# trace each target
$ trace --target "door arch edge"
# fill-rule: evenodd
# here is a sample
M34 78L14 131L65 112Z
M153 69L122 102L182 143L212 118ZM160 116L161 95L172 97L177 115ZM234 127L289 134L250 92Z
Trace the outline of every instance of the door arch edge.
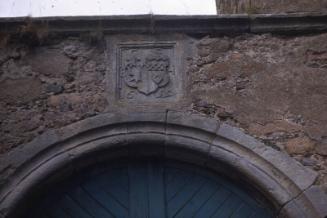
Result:
M196 162L211 169L225 173L221 164L232 169L234 173L242 176L246 181L259 189L276 207L280 212L280 217L327 217L327 209L323 206L327 201L324 193L314 184L317 174L301 165L293 159L283 153L265 145L249 135L244 134L241 130L226 124L222 124L215 119L191 113L174 111L165 112L133 113L108 113L89 118L56 130L49 131L27 144L19 146L0 158L1 185L0 190L0 212L3 217L10 217L17 206L23 201L25 196L45 178L50 175L54 174L64 167L74 170L92 162L96 158L90 158L93 154L110 149L113 153L102 158L115 158L120 155L137 156L154 156L158 155L174 159L180 158L184 161ZM139 149L141 145L148 146L147 149Z

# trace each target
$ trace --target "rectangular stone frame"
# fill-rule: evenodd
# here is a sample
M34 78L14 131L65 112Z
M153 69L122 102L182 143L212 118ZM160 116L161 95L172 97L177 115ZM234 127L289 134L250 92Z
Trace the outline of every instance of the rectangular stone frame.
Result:
M187 76L186 78L187 64L187 59L191 58L195 55L193 46L186 46L187 42L193 44L190 38L180 35L175 34L171 35L166 35L152 36L136 35L115 35L106 37L106 58L107 74L106 72L107 88L106 93L108 94L107 98L109 102L110 108L109 110L117 110L117 109L125 111L133 110L152 111L159 111L174 108L183 108L188 107L189 99L186 95L189 84ZM169 59L173 61L174 74L173 78L175 94L174 97L160 98L156 98L148 96L131 101L121 97L121 83L120 72L122 52L123 49L134 49L154 49L158 48L165 49L172 49L170 51L174 56Z

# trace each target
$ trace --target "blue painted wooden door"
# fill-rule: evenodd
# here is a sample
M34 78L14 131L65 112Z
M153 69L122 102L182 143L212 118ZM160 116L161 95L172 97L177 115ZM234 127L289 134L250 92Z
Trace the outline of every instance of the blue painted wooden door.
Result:
M40 202L37 206L30 210L31 214L27 217L40 218L109 218L113 217L122 218L169 218L173 217L180 218L204 218L209 217L218 218L252 218L250 217L266 218L273 217L273 212L257 201L248 193L239 187L219 176L198 168L175 163L166 163L150 161L146 162L136 162L113 166L109 165L100 167L77 176L46 193L40 198Z

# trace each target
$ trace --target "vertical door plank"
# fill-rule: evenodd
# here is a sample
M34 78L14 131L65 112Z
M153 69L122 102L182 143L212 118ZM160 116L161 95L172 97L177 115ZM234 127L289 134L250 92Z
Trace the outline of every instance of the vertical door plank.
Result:
M164 189L165 191L164 184L164 171L163 166L159 163L149 163L148 166L148 175L149 193L148 191L149 197L149 212L150 218L165 218L165 196Z
M196 218L210 217L214 214L218 207L222 206L221 205L231 194L228 190L220 188L209 198L207 202L203 204L199 210L198 210L194 216Z
M253 210L251 207L244 203L236 210L235 210L231 217L232 218L247 218L252 214Z
M231 217L235 210L237 210L242 203L240 199L235 195L234 194L230 196L223 204L215 213L214 216L211 217L215 218L227 218Z
M130 209L129 213L129 217L132 218L147 218L149 217L149 213L148 209L149 205L148 193L147 174L147 168L143 166L145 165L138 163L134 163L136 164L130 164L128 168L129 178L129 185L130 189L129 198L129 209Z
M98 202L85 190L82 188L78 186L76 188L72 189L69 193L72 198L82 207L92 215L92 217L101 218L109 218L114 217L113 214Z
M120 203L123 207L128 208L129 201L128 190L128 172L127 168L122 168L120 169L116 169L105 174L103 179L105 180L107 185L103 187L104 190Z
M70 217L75 218L91 218L92 216L80 205L68 195L65 195L62 202L61 201L61 206L66 213L69 214Z
M193 217L195 214L201 207L203 205L210 199L217 189L217 183L214 183L216 182L210 180L201 188L199 192L196 193L192 198L176 216L176 218L182 218L189 217Z
M165 171L166 183L166 200L167 202L171 200L184 186L192 180L193 174L189 172L187 172L177 169L175 170L169 167L170 168L167 167Z
M205 182L205 181L204 177L194 176L191 181L191 182L182 187L181 191L167 203L167 209L168 217L174 217L183 209L192 198L200 190Z
M96 181L90 181L87 183L83 184L83 189L95 200L102 206L112 214L115 216L113 217L123 218L127 217L128 213L128 211L124 206L120 204L120 202L104 190L102 185L98 184L98 180L94 180Z
M55 189L55 191L51 196L51 198L42 198L40 202L41 202L41 205L38 205L38 210L34 211L33 210L33 215L30 215L30 218L34 218L39 217L38 214L34 214L37 213L43 213L47 214L49 218L71 218L62 208L60 205L61 205L62 198L61 193L62 190Z
M71 216L69 216L66 212L62 211L62 209L57 207L57 208L52 209L50 212L47 213L51 216L48 217L55 218L71 218ZM37 215L35 217L31 217L29 218L33 218L37 217Z

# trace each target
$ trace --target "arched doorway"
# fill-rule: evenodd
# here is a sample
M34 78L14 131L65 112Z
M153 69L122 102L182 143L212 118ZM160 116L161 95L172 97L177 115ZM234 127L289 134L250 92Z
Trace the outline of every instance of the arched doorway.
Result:
M324 198L323 193L312 185L317 177L316 173L300 165L290 157L263 144L235 128L207 117L172 111L154 113L105 114L76 123L59 130L46 133L29 144L13 150L10 154L0 158L0 170L2 185L0 189L0 217L18 218L28 214L26 206L30 203L34 205L34 196L46 193L58 187L58 181L63 178L70 184L70 178L79 177L79 173L92 166L109 161L113 163L118 160L162 160L169 163L178 161L189 164L194 169L201 166L203 172L213 172L213 178L225 180L225 184L229 184L245 193L249 190L251 194L247 194L249 201L256 201L259 208L272 206L278 217L302 218L321 217L325 216L324 206L315 200ZM255 196L263 196L259 202ZM129 162L124 168L129 170ZM268 204L263 203L262 199L266 199ZM88 181L80 178L79 181ZM162 169L167 169L165 164ZM183 169L187 171L187 167ZM57 193L61 193L60 189Z
M102 164L82 172L48 190L43 192L32 208L28 209L28 218L43 218L47 217L56 218L109 218L113 217L128 218L142 218L146 217L153 218L187 218L192 217L197 218L214 217L225 218L230 217L247 218L254 217L267 218L274 217L274 213L267 203L254 192L241 185L228 180L222 176L196 166L168 160L141 160L122 163L112 163Z

